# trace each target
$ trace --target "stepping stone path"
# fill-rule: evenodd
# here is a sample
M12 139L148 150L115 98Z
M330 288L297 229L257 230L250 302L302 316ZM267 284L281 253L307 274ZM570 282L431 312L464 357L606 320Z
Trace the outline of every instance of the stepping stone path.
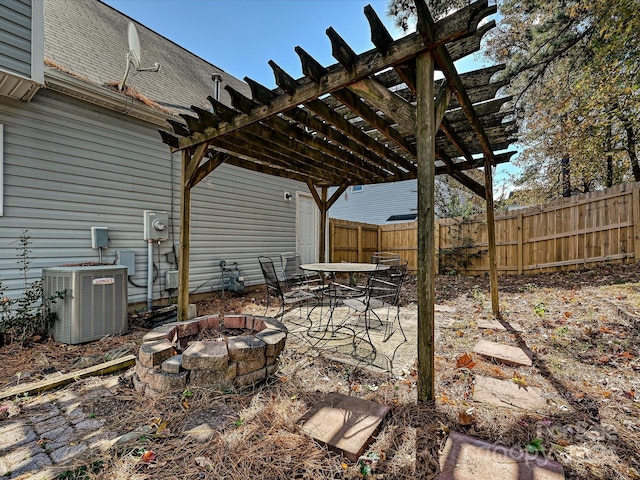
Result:
M547 403L540 389L533 387L523 387L509 380L500 380L484 376L476 375L475 378L473 400L504 407L516 408L526 410L539 411L547 409Z
M474 347L473 352L477 353L484 356L492 358L509 365L532 366L532 353L517 347L482 340Z
M534 479L539 480L564 480L563 466L557 462L513 448L492 444L473 437L451 432L440 458L441 473L435 478L439 480L470 480L494 478L504 480ZM542 390L534 387L524 387L509 380L501 380L475 374L473 400L497 406L532 411L542 411L547 409L547 403ZM481 340L474 348L473 352L496 360L505 364L519 366L532 366L533 352L518 347ZM509 325L516 331L522 332L522 327L517 324L484 319L477 322L478 328L506 331Z
M306 414L299 419L298 423L302 423L301 430L316 440L339 452L352 461L356 462L367 446L371 443L383 420L391 410L391 407L354 397L342 395L336 392L332 392L327 395Z
M518 332L522 332L523 330L522 326L516 323L506 322L501 322L497 320L493 319L480 319L477 323L477 327L479 328L495 330L507 330L504 324L508 324L514 330Z
M456 432L450 432L443 453L440 458L441 473L437 476L437 480L468 480L489 479L512 480L528 479L543 480L564 480L563 466L557 462L513 448L491 444L470 436L463 435Z

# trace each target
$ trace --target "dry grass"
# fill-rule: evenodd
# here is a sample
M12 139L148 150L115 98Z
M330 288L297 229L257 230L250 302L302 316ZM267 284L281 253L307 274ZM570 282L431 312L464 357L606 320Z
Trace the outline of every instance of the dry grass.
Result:
M122 433L146 431L84 463L98 467L94 473L68 474L66 478L150 479L251 478L280 479L345 479L362 478L358 467L300 433L295 422L327 392L335 391L393 406L392 414L368 451L382 456L376 467L377 478L394 479L434 478L438 471L438 457L449 430L454 430L510 447L524 449L535 438L541 439L544 455L563 464L567 479L640 479L639 408L636 392L640 388L639 373L640 266L611 266L591 271L501 279L501 309L507 322L522 324L524 332L479 330L476 324L481 318L491 318L487 278L438 277L437 301L456 310L438 317L435 404L416 404L416 372L410 369L396 378L334 361L331 353L311 349L291 336L281 358L281 368L275 377L251 390L226 392L194 388L188 397L178 393L160 398L141 397L123 377L111 396L88 399L86 409L109 421L111 429ZM473 401L473 380L478 374L518 382L524 386L541 388L548 403L548 411L536 413L492 406ZM472 350L479 339L529 347L535 354L533 367L509 367L472 354L473 368L457 368L456 360ZM0 350L1 377L7 385L15 382L15 373L8 362L12 358L52 365L64 356L84 354L84 349L43 343L23 351L11 346ZM199 312L237 310L242 303L250 313L259 313L262 300L257 291L244 298L225 299L224 304L214 299L200 306ZM205 440L185 432L206 423L214 430ZM403 299L409 309L415 301L415 285L410 283ZM140 460L144 451L153 451L156 459L147 463ZM141 331L137 331L120 342L139 342ZM87 384L83 381L69 388L80 389ZM115 348L111 343L101 350Z

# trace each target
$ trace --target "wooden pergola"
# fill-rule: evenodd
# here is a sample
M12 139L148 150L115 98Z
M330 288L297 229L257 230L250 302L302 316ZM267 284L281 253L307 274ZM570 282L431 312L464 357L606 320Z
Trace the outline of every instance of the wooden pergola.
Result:
M332 27L327 30L336 64L325 67L299 47L294 48L301 59L303 78L295 79L270 60L277 88L270 89L248 78L252 99L227 86L232 102L231 108L208 96L214 112L193 106L194 115L182 115L184 122L169 119L173 132L160 131L163 142L182 154L178 319L185 320L188 307L191 189L224 162L262 173L298 180L307 184L321 213L320 259L325 260L327 211L349 186L418 179L418 400L434 399L434 282L435 278L434 199L434 177L446 173L486 200L488 224L492 309L499 316L492 182L492 166L508 161L515 152L497 153L506 150L511 142L512 110L501 108L510 98L495 98L498 91L506 82L492 83L490 78L504 66L491 67L464 74L457 73L454 62L479 50L481 37L496 24L492 21L479 26L482 20L497 11L484 0L478 1L435 23L424 0L416 0L418 22L416 32L394 41L370 5L364 11L371 28L372 50L357 55ZM484 185L472 179L463 171L484 167ZM444 78L435 81L435 69L442 71ZM329 198L329 187L338 187Z

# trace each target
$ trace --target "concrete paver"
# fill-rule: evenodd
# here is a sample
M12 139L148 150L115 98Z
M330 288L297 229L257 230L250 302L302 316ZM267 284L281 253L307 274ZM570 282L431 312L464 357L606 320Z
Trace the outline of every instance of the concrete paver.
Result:
M507 380L500 380L476 374L474 387L473 400L499 406L526 410L539 411L547 410L547 403L540 389L533 387L522 387L511 381Z
M383 420L391 410L391 408L377 403L343 395L336 392L332 392L327 395L298 421L302 423L301 429L311 437L342 453L352 461L356 461L363 452L380 426Z
M543 480L564 480L564 474L562 466L556 462L537 455L533 455L517 449L488 443L476 438L451 431L440 459L441 473L437 476L437 480L468 480L489 479L512 480L528 479Z
M480 340L473 350L476 353L493 358L505 364L513 365L532 366L532 353L517 347L497 343L484 340Z
M106 428L104 420L93 418L92 412L85 412L82 407L82 401L88 398L112 396L107 386L112 386L114 379L107 377L95 379L93 385L80 392L69 389L48 392L39 396L23 400L19 403L20 411L15 417L10 417L0 423L0 480L19 479L53 479L63 471L67 461L84 460L89 450L103 447L114 441L119 436Z
M493 319L481 319L477 321L477 326L478 328L494 330L505 330L509 329L504 325L506 324L510 326L510 328L517 332L523 332L523 327L519 324L515 322L503 322Z

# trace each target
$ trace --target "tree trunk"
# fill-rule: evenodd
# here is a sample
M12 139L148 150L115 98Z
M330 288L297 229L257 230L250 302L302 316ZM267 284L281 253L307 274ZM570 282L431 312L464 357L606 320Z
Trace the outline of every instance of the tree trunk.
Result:
M627 139L627 149L629 157L631 164L633 176L635 181L638 182L640 181L640 165L638 161L638 157L636 151L636 142L635 133L632 122L623 114L618 114L618 116L622 122L626 133Z
M571 196L572 191L571 187L570 170L570 161L569 157L563 157L561 160L561 173L562 177L561 181L562 185L562 195L566 198Z
M627 148L629 156L631 163L633 175L636 182L640 182L640 165L638 161L638 157L636 151L636 144L635 133L631 124L625 124L625 129L627 136Z
M607 152L606 159L606 187L610 189L613 185L613 157L611 153L612 145L612 137L611 126L609 126L606 133L606 138L605 140L606 144L605 148Z

